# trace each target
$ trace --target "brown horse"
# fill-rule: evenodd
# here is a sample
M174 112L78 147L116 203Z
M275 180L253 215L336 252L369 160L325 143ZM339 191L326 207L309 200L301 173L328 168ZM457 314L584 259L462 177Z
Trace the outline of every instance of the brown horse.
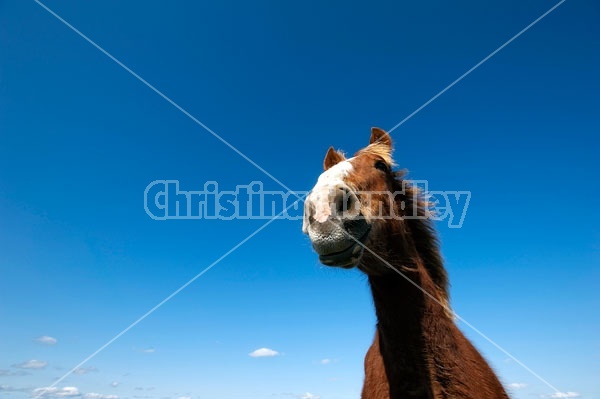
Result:
M347 160L342 153L330 148L324 160L324 171L306 200L303 231L308 234L313 246L323 264L345 268L357 267L368 276L378 321L374 340L365 357L365 379L362 392L362 399L444 398L496 399L509 398L497 377L486 361L456 326L448 302L448 279L440 253L427 202L419 192L404 183L403 173L392 170L392 144L390 136L381 129L373 128L369 145Z

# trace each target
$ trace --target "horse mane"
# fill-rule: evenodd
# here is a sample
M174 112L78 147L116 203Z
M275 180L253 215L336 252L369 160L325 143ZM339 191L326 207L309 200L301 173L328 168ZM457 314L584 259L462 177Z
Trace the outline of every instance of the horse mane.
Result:
M416 215L407 215L413 217L405 218L404 221L411 239L420 258L431 279L437 288L438 298L445 308L449 311L449 279L439 247L439 242L434 224L431 218L433 214L433 206L426 196L418 187L411 184L404 178L407 173L406 169L394 172L393 193L404 192L402 196L395 196L396 201L404 201L406 211L416 210ZM382 142L377 141L358 151L356 155L368 154L380 157L391 167L395 166L390 145Z
M432 281L438 289L439 299L445 306L447 311L449 308L449 280L447 272L444 265L439 246L439 241L434 224L431 218L432 213L432 203L427 199L425 194L417 187L408 183L405 179L406 170L394 172L394 192L404 192L404 196L397 196L397 201L404 201L405 205L405 211L409 211L416 210L417 214L404 219L406 226L416 250L420 258Z

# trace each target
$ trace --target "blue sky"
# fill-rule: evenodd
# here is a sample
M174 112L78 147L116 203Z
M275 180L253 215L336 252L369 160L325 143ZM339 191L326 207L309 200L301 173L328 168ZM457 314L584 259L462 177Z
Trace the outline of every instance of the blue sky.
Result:
M143 210L144 187L156 179L175 179L190 189L199 189L207 181L216 181L225 189L260 180L269 191L279 186L141 83L33 1L0 1L0 396L13 399L29 398L33 389L48 386L263 224L265 220L152 220ZM561 391L576 393L571 397L600 398L599 282L598 181L600 33L597 2L569 0L393 133L398 165L408 168L412 179L427 179L432 190L467 190L473 193L463 227L456 230L438 222L455 311ZM329 3L311 2L178 2L48 1L44 3L292 189L307 190L316 182L327 147L333 145L351 152L367 144L370 126L392 127L556 3L543 1ZM120 398L263 398L348 399L360 397L363 357L374 332L374 316L366 280L360 273L320 267L298 220L274 222L87 363L84 369L61 382L51 397ZM506 385L514 384L514 398L551 397L551 389L463 324L459 325L493 365ZM248 354L262 347L279 352L274 357L252 357Z

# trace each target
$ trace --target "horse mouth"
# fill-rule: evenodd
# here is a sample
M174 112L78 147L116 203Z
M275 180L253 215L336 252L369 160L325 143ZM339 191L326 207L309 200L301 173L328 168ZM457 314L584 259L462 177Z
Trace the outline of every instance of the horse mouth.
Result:
M360 238L351 237L352 243L343 250L322 255L319 255L319 261L326 266L331 266L340 267L345 269L349 269L358 265L359 262L362 257L364 250L364 244L368 236L371 229L369 226Z

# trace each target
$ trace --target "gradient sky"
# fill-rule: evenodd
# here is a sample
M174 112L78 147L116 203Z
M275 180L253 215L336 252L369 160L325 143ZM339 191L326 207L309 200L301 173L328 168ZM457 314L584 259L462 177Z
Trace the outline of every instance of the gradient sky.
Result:
M174 179L190 190L200 190L205 181L216 181L225 189L260 180L269 191L280 187L33 1L0 1L0 398L29 399L34 389L48 386L263 224L265 220L153 220L143 211L143 192L154 179ZM563 397L600 398L600 340L598 172L600 84L600 5L592 0L569 0L394 132L396 163L409 169L411 179L427 179L431 190L468 190L473 193L463 227L457 230L437 223L452 284L452 303L455 311L558 389L561 396L461 322L460 327L488 359L517 399ZM555 1L373 2L176 2L68 1L47 0L46 5L295 191L308 189L315 183L327 148L332 144L351 153L367 144L370 126L392 127L550 8ZM363 376L362 361L373 335L375 320L366 278L358 272L321 267L298 221L275 221L62 382L48 398L69 397L91 399L125 398L262 399L284 398L358 399ZM248 354L263 347L278 352L273 357L252 357Z

